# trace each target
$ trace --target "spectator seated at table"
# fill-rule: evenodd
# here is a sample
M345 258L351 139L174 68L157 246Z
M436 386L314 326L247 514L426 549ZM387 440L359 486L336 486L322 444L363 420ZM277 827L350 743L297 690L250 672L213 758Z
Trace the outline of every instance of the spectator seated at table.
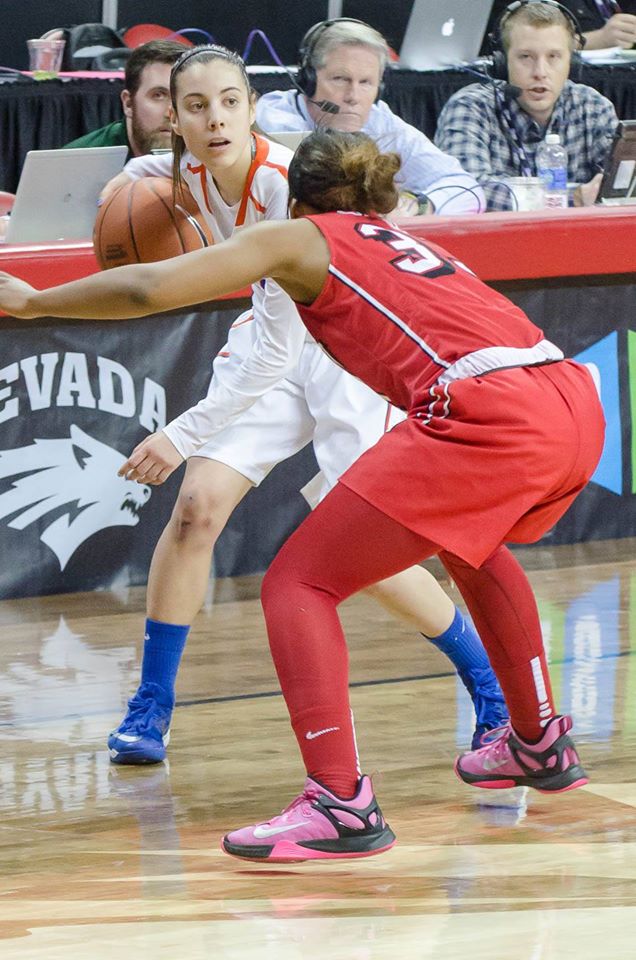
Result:
M617 46L627 50L636 44L636 0L597 0L561 0L563 6L575 15L579 22L585 42L585 50L603 49Z
M586 50L604 49L618 46L624 49L632 47L636 42L636 0L581 0L559 0L560 4L574 15L578 21ZM482 51L485 56L489 53L487 36L493 29L506 7L510 5L511 0L494 0Z
M504 11L495 34L496 55L493 69L496 73L499 57L505 79L469 85L451 96L439 117L435 141L440 148L454 155L484 188L489 210L513 209L517 206L507 181L511 177L536 176L536 151L548 132L559 134L568 156L568 181L577 184L573 199L574 205L591 205L597 198L603 164L618 121L613 104L593 88L568 79L572 64L572 54L579 44L576 20L551 0L534 0L530 2L512 4Z
M424 134L395 115L381 98L381 82L389 57L388 45L382 35L363 22L342 18L320 22L310 29L301 42L298 81L304 93L293 90L271 92L260 97L256 109L256 122L264 133L294 132L322 126L345 131L363 131L376 140L383 151L394 151L400 155L403 165L395 178L402 195L396 213L434 212L442 214L476 213L485 208L483 195L474 178L464 170L456 159L440 151Z
M64 148L128 145L130 157L144 155L155 149L171 149L170 102L169 84L171 67L186 49L182 43L168 40L157 40L141 45L132 52L125 66L125 88L121 94L124 117L120 120L115 121L66 144Z

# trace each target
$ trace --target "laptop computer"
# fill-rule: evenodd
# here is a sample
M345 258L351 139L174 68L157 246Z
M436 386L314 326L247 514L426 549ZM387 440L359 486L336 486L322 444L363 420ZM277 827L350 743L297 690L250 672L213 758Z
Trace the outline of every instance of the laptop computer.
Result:
M406 29L399 56L399 66L419 70L438 69L475 60L478 56L492 7L492 0L415 0Z
M627 120L619 122L609 150L597 199L597 203L608 205L623 205L636 204L636 120Z
M5 238L7 243L30 242L49 242L57 240L83 240L91 238L97 211L97 200L104 185L123 168L128 152L126 145L105 147L29 151L26 156L8 224Z

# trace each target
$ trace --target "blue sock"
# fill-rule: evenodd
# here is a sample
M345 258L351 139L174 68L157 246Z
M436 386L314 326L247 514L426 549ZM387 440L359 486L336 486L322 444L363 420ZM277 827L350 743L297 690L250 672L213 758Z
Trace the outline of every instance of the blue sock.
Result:
M491 670L491 665L481 640L471 623L466 620L460 610L456 608L454 619L448 629L436 637L426 637L434 645L451 660L463 680L465 675L477 670Z
M190 626L165 623L147 618L145 627L144 646L141 683L154 683L159 685L167 691L174 701L174 689L176 677Z

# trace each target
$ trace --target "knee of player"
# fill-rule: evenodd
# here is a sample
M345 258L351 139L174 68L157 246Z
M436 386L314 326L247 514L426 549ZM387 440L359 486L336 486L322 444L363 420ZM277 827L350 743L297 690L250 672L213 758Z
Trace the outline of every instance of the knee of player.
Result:
M291 587L290 574L283 559L280 552L273 560L263 578L261 589L261 602L265 612L267 614L268 607L272 601L279 601L282 596L287 596L287 592Z
M219 500L215 497L213 491L191 487L182 489L177 500L173 516L173 521L180 539L203 536L207 540L215 540L225 525L226 517Z
M315 577L311 564L307 565L305 555L297 550L294 544L288 541L279 551L273 560L264 576L261 588L261 602L266 616L282 612L285 617L291 609L301 611L311 608L316 593L330 595L329 591L323 588L321 576Z
M269 598L272 591L276 589L281 582L281 579L278 574L277 569L276 559L275 557L264 575L261 586L261 599L264 604Z

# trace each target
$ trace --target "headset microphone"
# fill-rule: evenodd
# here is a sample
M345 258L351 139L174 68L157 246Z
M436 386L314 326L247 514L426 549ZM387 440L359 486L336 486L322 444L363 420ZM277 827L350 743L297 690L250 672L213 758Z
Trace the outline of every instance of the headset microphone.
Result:
M510 100L519 98L523 92L521 88L508 82L504 82L501 89L505 98Z
M318 101L309 96L297 81L292 72L283 65L285 71L294 87L307 101L320 109L324 114L334 115L340 113L340 107L334 102L327 100L322 100Z
M307 94L306 90L303 88L294 75L282 61L275 50L266 34L261 29L254 29L249 33L242 56L243 62L247 61L254 40L257 36L263 41L276 64L285 72L294 88L305 97L308 101L316 106L324 113L334 115L340 112L340 108L336 103L326 100L317 101ZM302 73L302 65L300 70Z
M488 74L479 70L473 69L465 65L461 65L456 68L463 72L473 75L478 78L480 82L493 85L504 97L507 100L518 99L522 93L522 88L503 80L494 78Z
M508 128L508 134L511 141L513 150L517 157L523 176L529 177L533 175L533 165L525 150L522 137L519 132L513 112L510 108L510 102L520 97L523 89L504 80L495 78L483 71L474 69L463 64L458 69L477 77L483 83L490 84L493 89L495 101L498 105L498 109Z
M324 113L334 115L340 112L340 109L338 105L331 101L326 100L316 101L304 94L308 102L309 102L316 106Z

